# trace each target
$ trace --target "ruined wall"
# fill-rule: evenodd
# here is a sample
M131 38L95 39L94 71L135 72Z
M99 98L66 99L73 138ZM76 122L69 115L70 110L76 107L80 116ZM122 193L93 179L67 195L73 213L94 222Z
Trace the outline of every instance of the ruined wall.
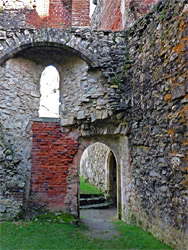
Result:
M11 28L16 27L20 27L27 28L25 27L44 28L57 28L61 29L73 26L89 26L89 0L85 1L85 0L39 0L24 0L14 1L0 0L0 21L3 26Z
M3 192L2 197L4 201L2 209L2 219L8 218L7 213L11 208L13 212L10 218L15 218L18 213L27 202L37 205L42 205L47 208L56 209L61 206L61 210L68 210L73 213L77 213L77 166L73 162L73 155L67 154L68 164L62 154L68 149L75 148L75 143L82 132L89 135L87 122L105 119L119 107L119 102L115 103L117 94L113 86L107 83L98 69L91 69L88 64L69 50L55 47L41 46L35 46L32 48L21 49L12 58L3 63L0 69L1 73L0 114L0 119L3 125L4 131L4 138L7 143L7 148L12 148L10 159L10 165L14 169L13 173L3 162L2 169L2 183L9 178L14 194L10 193L9 195L11 202L7 203L7 195L9 191L9 183L3 186ZM61 125L74 126L77 128L84 123L73 135L67 135L70 131L61 131L54 127L54 134L46 121L38 124L32 129L32 125L38 116L40 96L40 78L43 71L47 65L55 65L60 75L60 121ZM49 182L49 176L51 176L51 170L47 170L50 162L49 157L57 160L57 164L68 172L62 176L63 184L58 188L54 182ZM51 147L47 142L55 140L54 137L59 137L60 131L62 137L58 143L63 145L58 145L54 142L54 147L61 151L56 159L57 153ZM11 158L18 152L21 159L14 167ZM5 40L4 36L1 41L2 45L9 44L9 39ZM44 179L40 178L44 168L44 163L47 168L46 175L42 175ZM14 205L17 201L17 197L22 198L18 208ZM43 160L42 164L38 159L38 153ZM2 154L8 154L3 147ZM41 155L41 152L45 153L44 160ZM80 31L84 37L86 31ZM6 177L8 171L12 175ZM57 195L60 197L54 201ZM32 179L29 178L32 172ZM28 39L24 37L24 42ZM41 151L44 146L45 151ZM31 154L33 150L31 163ZM64 139L66 145L63 144ZM47 132L43 129L46 128Z
M100 143L94 143L94 144L87 148L84 152L81 159L80 164L80 175L90 183L95 186L99 188L104 194L105 192L107 187L106 183L107 179L107 157L109 154L110 150L111 149L104 144Z
M11 219L17 214L23 204L23 199L29 196L27 191L28 189L30 170L31 151L32 143L32 139L29 126L29 122L33 117L37 115L37 107L39 104L39 95L37 91L39 91L39 87L37 84L37 80L39 76L39 72L35 71L35 64L27 60L11 59L4 66L0 68L1 80L0 103L0 119L3 126L3 135L4 133L2 148L1 184L3 185L3 196L5 200L1 203L4 207L2 211L4 214L5 218ZM16 201L18 205L14 205ZM32 75L29 73L32 72ZM20 197L20 200L17 198Z
M72 24L72 1L70 0L58 1L60 0L43 0L42 2L36 1L37 2L33 5L33 9L27 12L26 17L26 22L36 28L48 28L46 27L61 28L70 27Z
M90 1L88 0L72 0L72 25L75 26L89 26L90 18L89 20L90 5Z
M68 125L79 124L81 121L88 120L94 121L98 119L104 119L108 117L109 113L107 109L107 105L109 105L110 94L114 92L108 85L101 76L101 72L97 70L91 71L88 70L88 65L79 59L73 61L72 59L63 64L64 71L63 69L62 77L63 85L61 93L62 98L61 99L61 111L60 116L62 125Z
M132 211L138 224L172 245L175 243L178 249L187 249L188 241L188 214L187 155L188 151L187 144L188 107L187 103L188 56L188 41L187 37L188 27L188 8L187 1L163 1L158 4L154 12L139 20L139 22L128 31L127 42L129 45L129 52L126 56L126 60L124 76L125 86L130 84L132 91L130 132L129 141L131 156L131 171L136 191L136 195L132 201Z
M131 27L142 15L147 14L154 5L160 1L160 0L126 0L116 0L118 1L110 0L100 0L97 2L97 6L94 13L91 18L91 26L93 29L104 30L114 30L112 31L122 30Z
M88 29L58 30L53 29L45 30L23 30L7 31L3 23L0 34L1 65L1 103L1 121L4 133L1 153L6 160L1 161L4 179L8 175L9 180L17 178L18 171L22 181L14 184L18 196L15 199L12 193L3 194L4 199L10 198L11 202L3 204L2 211L6 214L14 204L18 204L17 198L27 185L29 179L27 175L30 171L30 156L32 139L30 121L34 116L38 116L40 72L50 63L56 65L61 75L61 125L65 125L72 139L79 137L80 147L83 153L83 141L89 141L86 146L94 142L99 141L111 147L117 157L120 176L119 186L121 213L122 218L127 222L135 222L158 237L179 249L186 249L188 231L187 224L188 205L187 166L187 43L187 17L188 11L187 0L176 1L161 1L151 13L142 18L129 30L122 32L93 32ZM77 191L76 161L74 157L71 167L74 171L69 179L70 186L67 190L67 197L72 197ZM22 153L20 159L14 166L13 159L16 152ZM73 55L73 51L85 60ZM7 164L15 170L6 169ZM6 149L11 148L11 152L7 153ZM122 66L122 54L125 60ZM14 57L6 62L9 56ZM8 185L5 190L7 193ZM17 212L16 208L13 215Z
M0 198L1 202L0 207L0 211L3 215L3 219L7 220L11 220L16 217L21 210L24 202L25 194L25 182L27 173L27 169L24 169L22 157L19 152L14 152L10 144L10 141L7 145L2 124L0 124Z
M36 204L52 210L62 210L77 214L77 208L76 204L77 196L76 191L70 198L70 192L68 197L66 197L68 193L67 189L69 188L70 182L70 177L72 173L71 164L76 153L78 148L78 142L74 141L68 134L61 131L60 123L53 119L41 118L33 122L32 129L33 134L32 157L31 179L30 202L33 206Z

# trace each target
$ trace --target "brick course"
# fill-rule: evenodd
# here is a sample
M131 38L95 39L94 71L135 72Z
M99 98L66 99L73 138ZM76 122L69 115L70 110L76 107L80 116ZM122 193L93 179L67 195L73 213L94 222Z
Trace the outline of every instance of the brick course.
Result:
M69 174L69 166L72 162L78 148L78 143L69 137L68 135L61 132L60 124L57 122L34 122L32 127L33 135L32 161L31 180L31 200L36 204L40 205L44 205L48 208L56 210L61 209L62 210L65 206L65 197L67 190L67 178Z
M40 10L37 5L35 6L34 4L33 9L27 11L26 18L26 22L36 28L47 28L45 27L54 28L58 28L60 29L69 27L74 26L89 26L90 21L89 14L90 8L90 4L89 0L49 0L45 0L43 5L42 12L40 14Z
M31 24L32 25L37 28L42 28L46 27L55 28L66 28L70 26L71 26L71 19L72 5L71 7L72 1L70 0L62 0L64 1L58 0L51 0L48 5L44 6L47 8L49 8L50 9L45 12L49 14L48 15L44 17L38 15L40 14L37 13L37 8L36 7L27 14L26 19L27 23Z
M88 0L73 0L72 3L72 26L89 26L89 19L90 1Z

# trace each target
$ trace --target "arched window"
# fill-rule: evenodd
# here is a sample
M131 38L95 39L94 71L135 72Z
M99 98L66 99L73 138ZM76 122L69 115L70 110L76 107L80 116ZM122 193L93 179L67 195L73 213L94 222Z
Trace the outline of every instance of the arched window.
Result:
M59 101L60 97L59 88L59 82L60 80L59 73L55 67L51 65L47 67L46 67L42 73L40 81L40 93L41 97L40 98L40 102L39 117L51 117L58 118L59 116Z

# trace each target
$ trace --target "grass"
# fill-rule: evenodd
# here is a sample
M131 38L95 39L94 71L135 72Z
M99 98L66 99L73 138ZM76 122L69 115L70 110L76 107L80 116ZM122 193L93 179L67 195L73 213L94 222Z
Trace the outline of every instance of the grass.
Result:
M56 249L60 250L69 249L84 249L85 242L81 233L79 233L79 228L68 224L53 223L45 222L34 221L26 223L15 223L7 222L1 225L1 231L2 241L1 250L13 250L17 249L22 250L31 250ZM79 247L77 248L77 244Z
M154 249L162 250L171 249L171 248L161 243L148 233L135 226L126 225L121 221L115 222L117 229L120 233L120 237L114 236L114 239L104 240L90 237L85 235L88 230L85 225L77 226L72 225L65 223L51 222L44 220L37 220L39 221L21 222L7 222L1 224L1 250L17 250L15 249L24 250L51 250L55 249L60 250L73 250L78 249L87 250L100 250L104 249L113 250L119 249L143 250L141 249L150 250L156 250Z
M155 239L152 235L135 226L126 225L123 221L114 221L117 231L119 231L119 236L114 235L113 239L103 239L95 238L93 234L87 235L89 229L84 225L76 226L77 221L73 215L61 212L45 212L37 217L33 220L28 222L21 221L15 222L5 222L0 224L1 238L0 250L5 250L74 250L78 249L83 250L124 250L128 249L135 250L168 250L173 249L168 246ZM83 178L80 178L80 187L81 193L92 194L101 194L100 190L90 184L85 182Z
M116 224L118 230L123 237L123 240L119 242L120 246L120 249L124 249L123 247L124 244L128 248L124 248L127 249L143 249L152 250L156 249L160 250L173 249L165 244L164 244L157 240L154 236L147 232L141 229L137 226L127 225L125 225L125 223L121 221L116 222Z
M81 177L80 178L80 194L101 194L101 191L96 187L86 182L85 183L85 179Z

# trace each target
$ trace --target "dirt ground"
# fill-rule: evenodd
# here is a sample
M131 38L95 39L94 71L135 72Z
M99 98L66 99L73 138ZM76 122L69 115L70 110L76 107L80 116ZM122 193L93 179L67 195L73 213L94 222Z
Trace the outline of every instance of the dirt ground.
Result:
M118 238L119 234L115 227L113 223L113 221L117 220L117 209L115 208L110 208L108 209L96 209L80 210L80 217L82 222L87 225L90 230L90 231L87 232L87 235L91 236L93 238L112 239L114 236Z

